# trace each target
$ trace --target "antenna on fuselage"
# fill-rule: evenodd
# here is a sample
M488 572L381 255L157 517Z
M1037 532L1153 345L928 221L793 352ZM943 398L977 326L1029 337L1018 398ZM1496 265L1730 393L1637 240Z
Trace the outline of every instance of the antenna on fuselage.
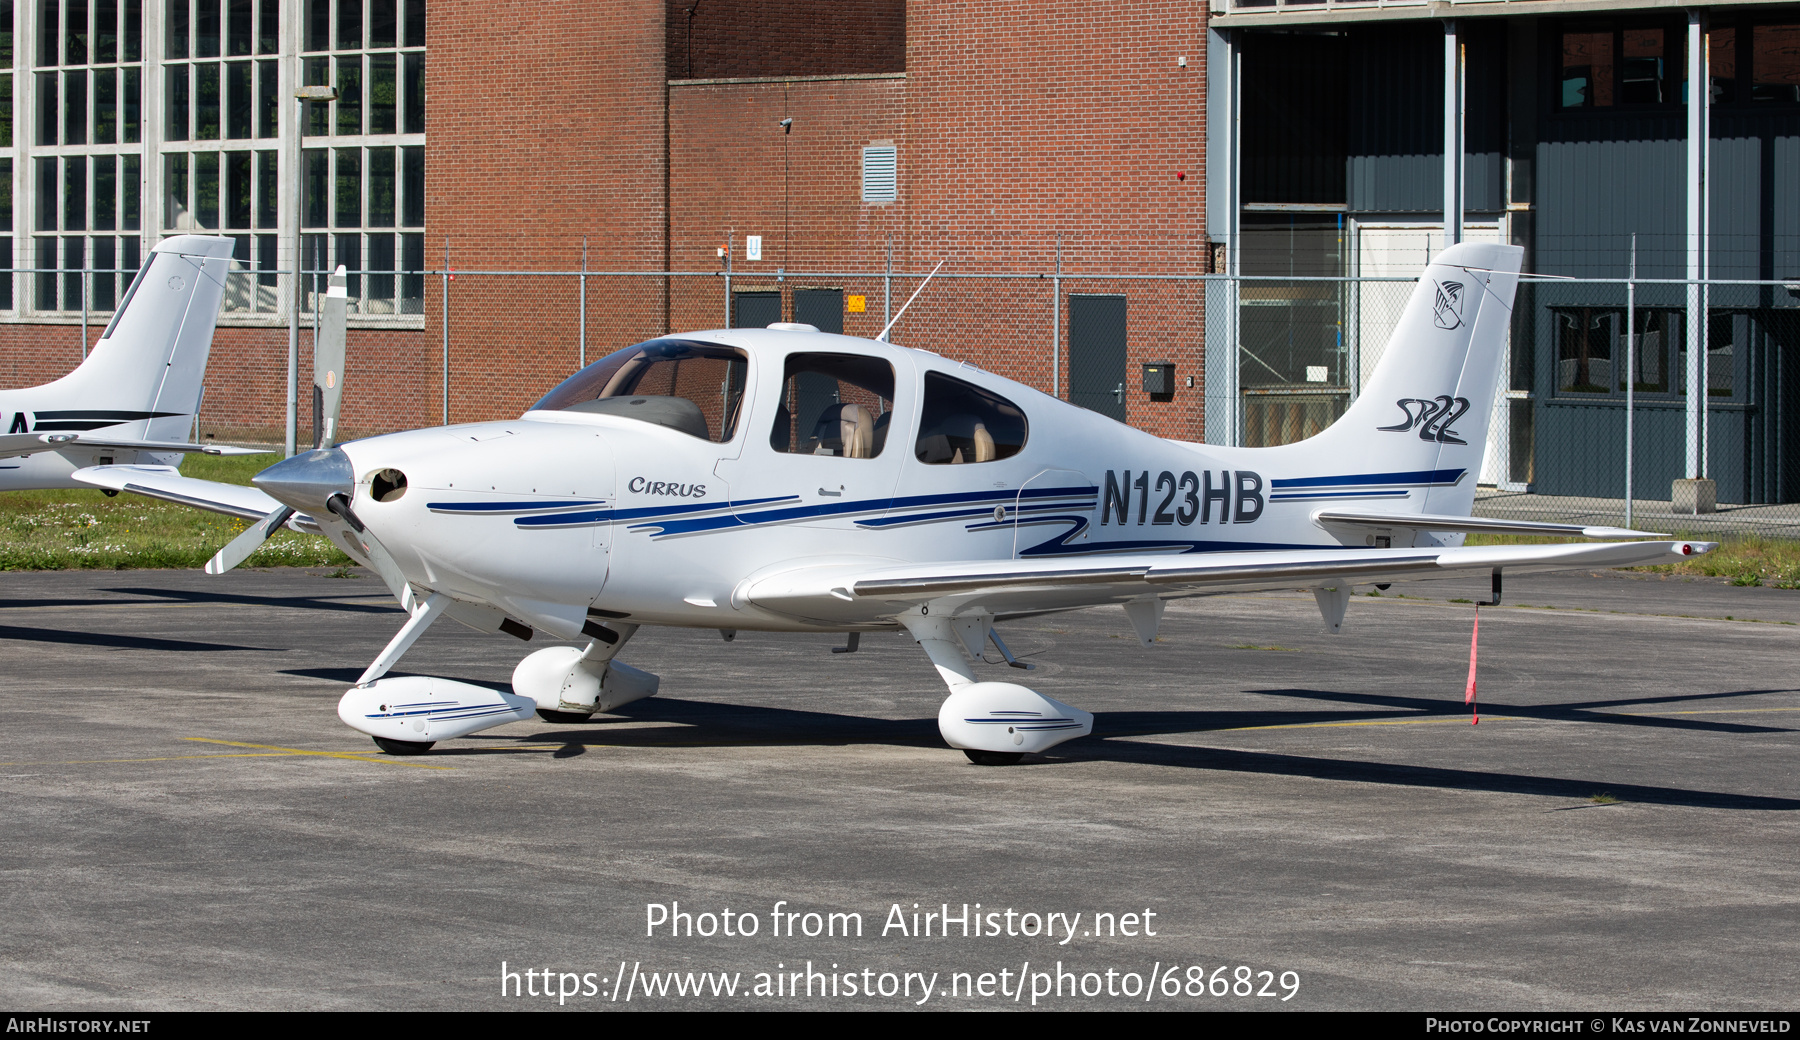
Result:
M947 261L945 257L932 271L915 291L912 295L875 338L876 341L887 342L888 334L929 282Z

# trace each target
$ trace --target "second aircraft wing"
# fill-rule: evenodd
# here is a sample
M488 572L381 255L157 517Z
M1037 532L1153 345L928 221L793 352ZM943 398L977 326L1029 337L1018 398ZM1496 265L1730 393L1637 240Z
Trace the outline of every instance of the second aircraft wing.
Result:
M108 465L78 469L71 475L74 479L98 487L130 492L161 500L248 520L260 520L282 506L279 502L255 487L224 483L183 476L174 466ZM317 534L320 528L302 513L289 521L290 528Z

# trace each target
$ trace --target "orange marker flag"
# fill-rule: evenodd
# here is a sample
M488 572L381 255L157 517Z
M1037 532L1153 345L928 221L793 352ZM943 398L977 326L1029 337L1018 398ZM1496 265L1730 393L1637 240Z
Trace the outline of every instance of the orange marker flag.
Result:
M1479 626L1479 605L1476 606L1475 619L1471 642L1468 677L1466 686L1465 703L1471 706L1472 718L1471 725L1479 725L1478 709L1475 708L1477 691L1477 665Z

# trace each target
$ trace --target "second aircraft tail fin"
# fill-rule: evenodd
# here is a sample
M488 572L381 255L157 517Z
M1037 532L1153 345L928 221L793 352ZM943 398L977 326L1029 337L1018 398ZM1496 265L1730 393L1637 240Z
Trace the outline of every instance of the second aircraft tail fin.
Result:
M55 398L80 403L81 411L94 413L84 426L114 415L119 421L146 420L134 433L144 439L186 440L198 402L234 246L231 238L187 235L172 237L158 244L125 293L109 325L81 366L45 388L56 387Z

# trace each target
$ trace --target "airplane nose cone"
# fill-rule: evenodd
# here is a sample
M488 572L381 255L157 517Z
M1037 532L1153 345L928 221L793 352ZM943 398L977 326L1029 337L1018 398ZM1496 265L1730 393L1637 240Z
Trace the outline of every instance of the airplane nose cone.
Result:
M254 485L277 500L297 510L317 515L327 514L326 499L335 494L352 495L355 483L354 470L348 457L340 448L314 450L293 456L262 471L251 480Z

